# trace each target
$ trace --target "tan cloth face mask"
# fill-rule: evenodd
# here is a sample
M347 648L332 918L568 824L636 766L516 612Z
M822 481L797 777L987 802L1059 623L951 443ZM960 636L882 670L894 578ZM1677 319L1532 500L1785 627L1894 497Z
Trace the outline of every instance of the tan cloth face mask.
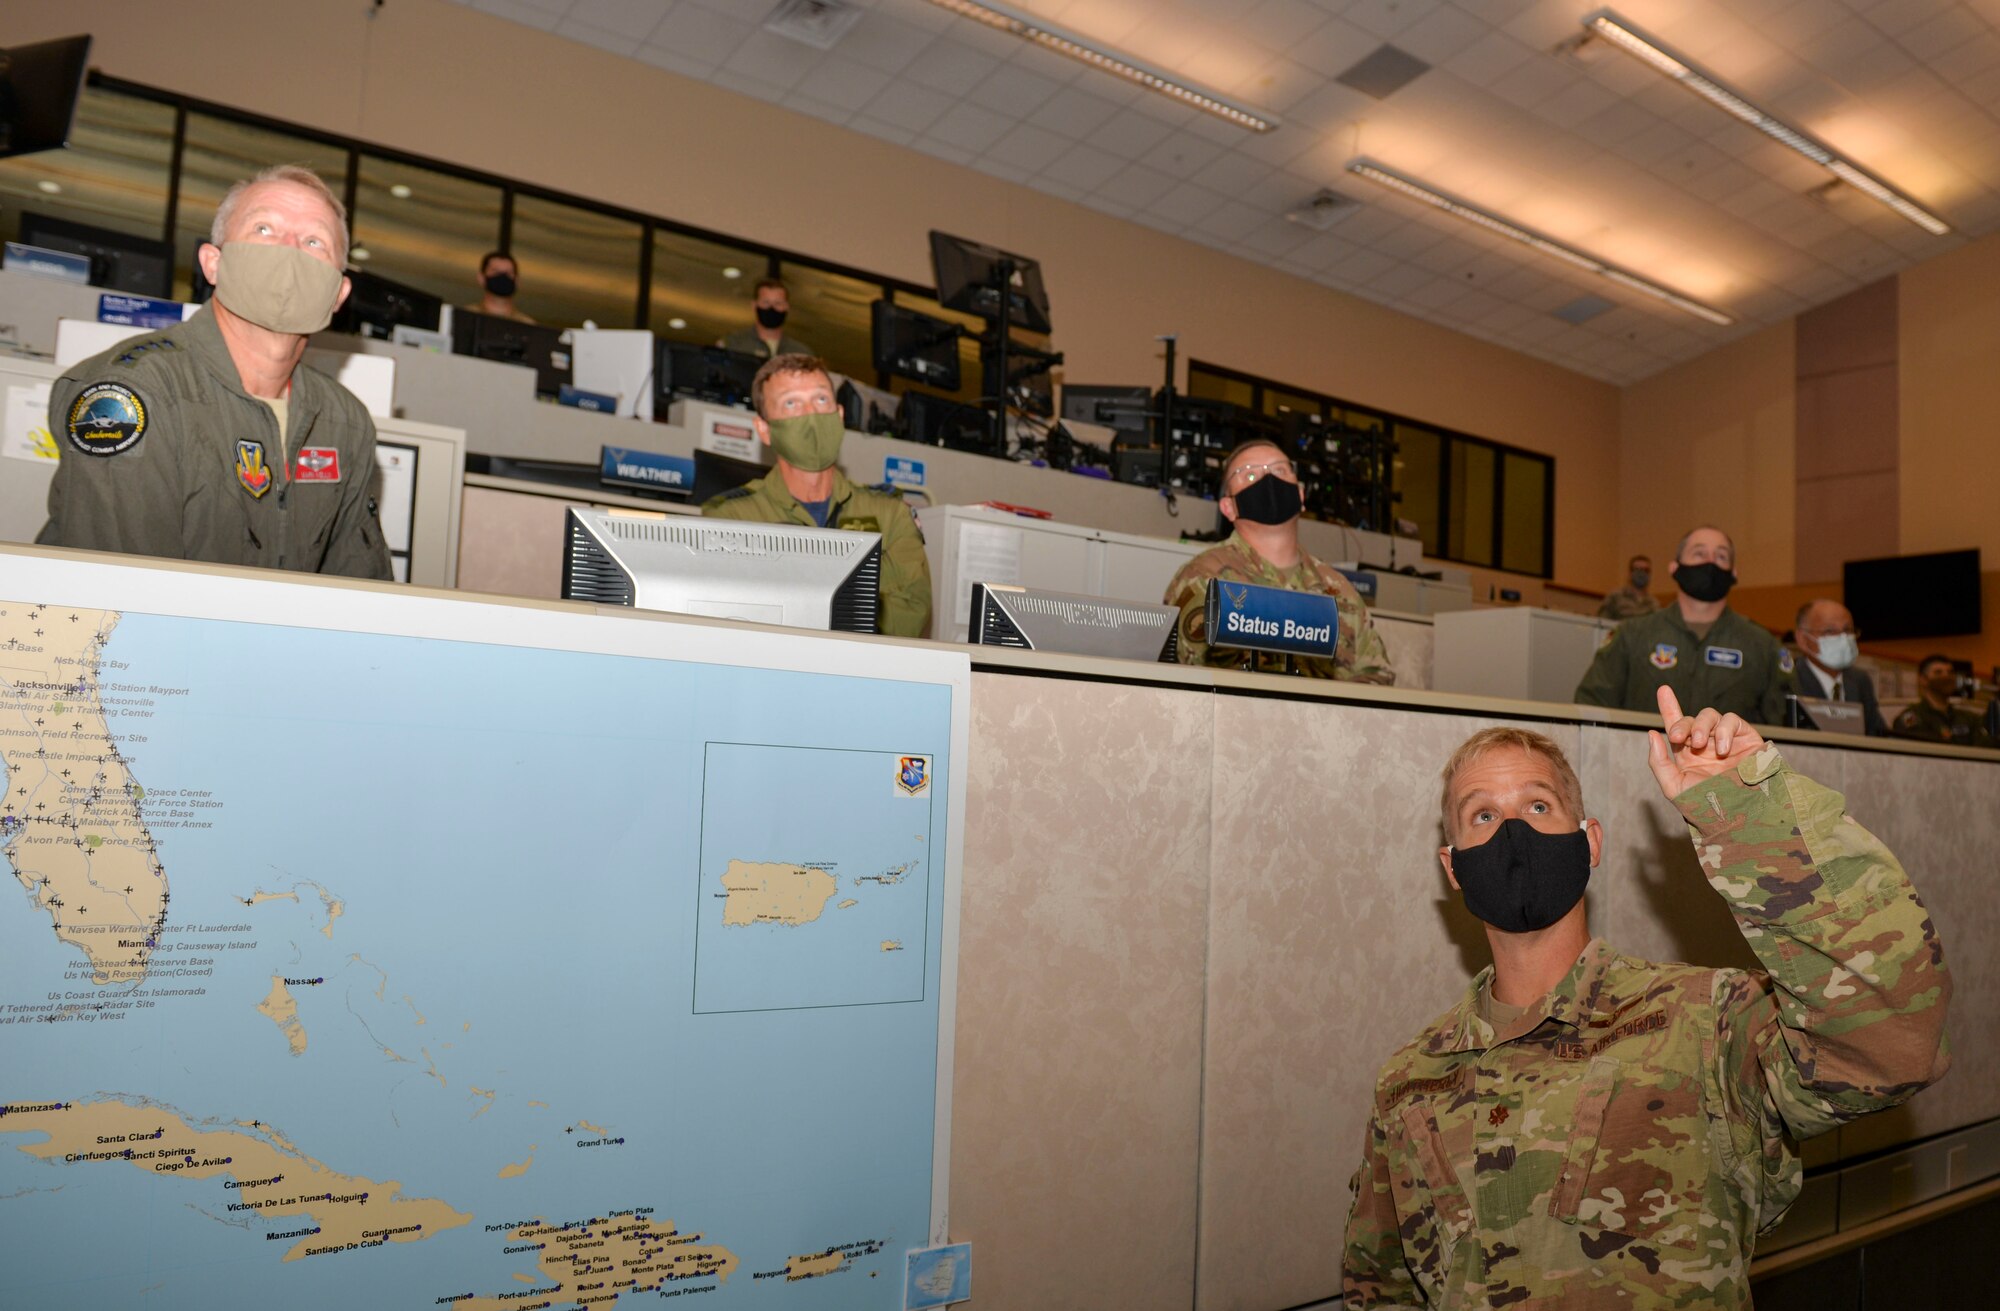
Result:
M234 315L274 332L305 335L320 331L330 323L343 275L339 269L295 247L251 242L226 242L220 247L215 296Z

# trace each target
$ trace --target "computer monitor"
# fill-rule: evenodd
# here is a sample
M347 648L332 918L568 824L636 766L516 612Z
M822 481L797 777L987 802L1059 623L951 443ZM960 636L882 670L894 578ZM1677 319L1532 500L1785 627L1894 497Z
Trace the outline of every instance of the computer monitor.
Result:
M708 500L762 477L771 472L770 468L754 462L742 460L698 448L694 452L694 481L690 500L697 505L705 504Z
M872 350L873 364L879 373L901 377L953 392L962 386L958 339L966 331L959 325L897 305L886 299L878 299L871 304Z
M1978 548L1954 551L1844 562L1842 600L1864 637L1873 641L1979 634L1983 627Z
M976 581L972 586L969 643L1170 663L1177 661L1178 610L1173 607Z
M1062 419L1108 427L1142 439L1150 432L1150 415L1155 409L1152 389L1147 386L1076 385L1065 383L1061 389L1061 415Z
M999 287L1003 278L1008 286L1005 316L1013 325L1032 332L1048 333L1051 329L1049 306L1038 262L984 244L934 231L929 234L938 302L945 307L995 321L1003 316Z
M879 533L570 507L567 511L562 589L564 599L824 630L874 633L877 625L881 550Z
M0 49L0 159L66 146L72 128L87 69L91 37L82 35Z
M440 331L444 301L440 298L370 272L350 269L351 294L332 320L332 330L378 339L390 339L396 326L408 326L432 332Z
M989 455L1004 456L1006 452L995 440L991 415L979 408L930 394L912 391L903 394L898 416L901 437L911 441Z
M139 237L26 210L21 214L19 240L24 244L81 256L91 260L90 285L164 300L172 297L173 247L168 241Z
M536 395L555 397L571 377L571 357L560 329L457 308L452 315L453 351L458 354L521 365L536 370Z
M655 416L664 415L676 396L686 396L716 403L754 408L750 391L756 373L766 360L758 355L661 339L657 344L655 379Z
M893 435L897 430L897 420L900 408L899 398L891 393L848 378L839 378L836 390L836 402L841 410L845 427L850 431L879 435Z

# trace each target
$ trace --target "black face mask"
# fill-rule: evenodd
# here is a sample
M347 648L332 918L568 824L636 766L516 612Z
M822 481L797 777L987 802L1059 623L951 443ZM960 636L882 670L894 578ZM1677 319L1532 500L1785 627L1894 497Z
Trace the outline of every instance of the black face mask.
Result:
M1713 602L1724 599L1737 581L1735 573L1712 563L1688 564L1677 563L1673 571L1676 584L1682 592L1698 601Z
M497 297L504 298L511 298L517 290L517 282L514 275L503 273L497 273L485 277L483 285L488 292Z
M758 322L764 328L773 330L781 328L787 320L789 311L770 307L758 306L755 311Z
M1591 871L1589 839L1585 830L1556 834L1543 833L1522 819L1510 818L1482 845L1452 848L1452 869L1468 909L1479 919L1505 932L1524 933L1550 927L1571 910L1583 896Z
M1302 496L1298 484L1268 473L1234 496L1237 517L1264 525L1281 525L1297 517L1302 510Z

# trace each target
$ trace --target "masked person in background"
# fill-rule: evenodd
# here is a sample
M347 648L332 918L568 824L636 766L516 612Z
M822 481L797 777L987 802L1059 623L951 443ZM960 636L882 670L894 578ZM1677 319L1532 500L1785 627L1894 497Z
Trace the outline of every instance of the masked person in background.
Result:
M1799 696L1859 704L1862 708L1863 724L1867 735L1882 736L1888 732L1870 674L1855 663L1858 658L1858 635L1851 613L1839 601L1818 598L1802 605L1795 616L1794 635L1805 660L1795 663L1794 684Z
M343 270L348 241L343 206L316 175L298 166L276 166L232 186L196 256L215 289L211 302L182 324L131 339L66 371L52 386L49 419L61 456L48 496L49 518L36 540L43 544L383 579L392 575L374 498L376 434L364 405L334 379L301 363L309 335L324 328L350 289Z
M1626 956L1590 933L1584 890L1605 849L1603 828L1586 814L1579 779L1555 741L1519 726L1486 729L1461 744L1443 769L1441 864L1484 929L1493 959L1462 998L1387 1062L1378 1076L1342 1257L1346 1308L1632 1307L1748 1308L1754 1242L1781 1220L1802 1189L1800 1141L1909 1098L1949 1068L1943 1033L1952 983L1932 920L1895 856L1846 812L1843 796L1799 774L1741 718L1706 709L1689 719L1665 687L1656 694L1663 731L1648 733L1648 766L1699 856L1688 862L1725 902L1761 968L1752 970L1655 963Z
M503 251L492 251L483 257L480 264L481 302L465 307L472 311L533 325L537 321L519 309L516 303L519 287L519 265L512 255Z
M1704 525L1689 532L1677 547L1673 576L1679 592L1674 603L1652 614L1625 620L1602 645L1574 695L1577 703L1645 712L1652 709L1657 688L1670 686L1683 704L1710 706L1755 723L1782 724L1794 661L1769 631L1729 609L1725 599L1736 581L1733 542L1722 530Z
M813 349L782 331L789 317L789 297L787 285L776 277L758 280L753 290L755 323L732 332L718 343L727 350L769 358L790 354L811 355Z
M1186 562L1168 583L1163 603L1180 609L1178 655L1183 663L1284 673L1287 656L1209 646L1206 630L1206 591L1220 579L1334 597L1339 613L1334 658L1291 657L1294 669L1307 676L1392 685L1395 677L1386 649L1357 590L1343 574L1304 551L1298 536L1303 501L1295 466L1279 448L1260 438L1240 442L1224 460L1217 507L1234 528L1226 541Z
M1991 749L1997 744L1977 713L1955 709L1950 702L1959 689L1958 671L1949 657L1933 653L1918 663L1919 698L1899 714L1890 732L1898 737L1944 744Z
M1660 607L1648 590L1653 575L1650 557L1639 555L1631 558L1628 564L1627 582L1607 595L1597 611L1598 617L1622 620L1656 612Z
M931 583L923 540L910 510L899 495L856 485L837 466L845 426L824 361L805 354L784 354L765 362L753 379L751 390L757 435L775 454L775 470L702 505L703 516L757 522L878 532L881 536L878 631L893 636L922 637L931 613Z

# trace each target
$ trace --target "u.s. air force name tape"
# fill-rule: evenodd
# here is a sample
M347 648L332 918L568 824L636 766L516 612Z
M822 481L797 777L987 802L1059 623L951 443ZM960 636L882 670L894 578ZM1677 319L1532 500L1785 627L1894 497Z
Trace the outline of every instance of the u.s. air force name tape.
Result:
M694 463L691 459L606 445L601 448L600 480L605 484L691 492L694 479Z
M1208 641L1211 646L1245 649L1282 654L1329 658L1335 654L1339 625L1338 603L1330 596L1218 579L1209 584L1206 607Z

